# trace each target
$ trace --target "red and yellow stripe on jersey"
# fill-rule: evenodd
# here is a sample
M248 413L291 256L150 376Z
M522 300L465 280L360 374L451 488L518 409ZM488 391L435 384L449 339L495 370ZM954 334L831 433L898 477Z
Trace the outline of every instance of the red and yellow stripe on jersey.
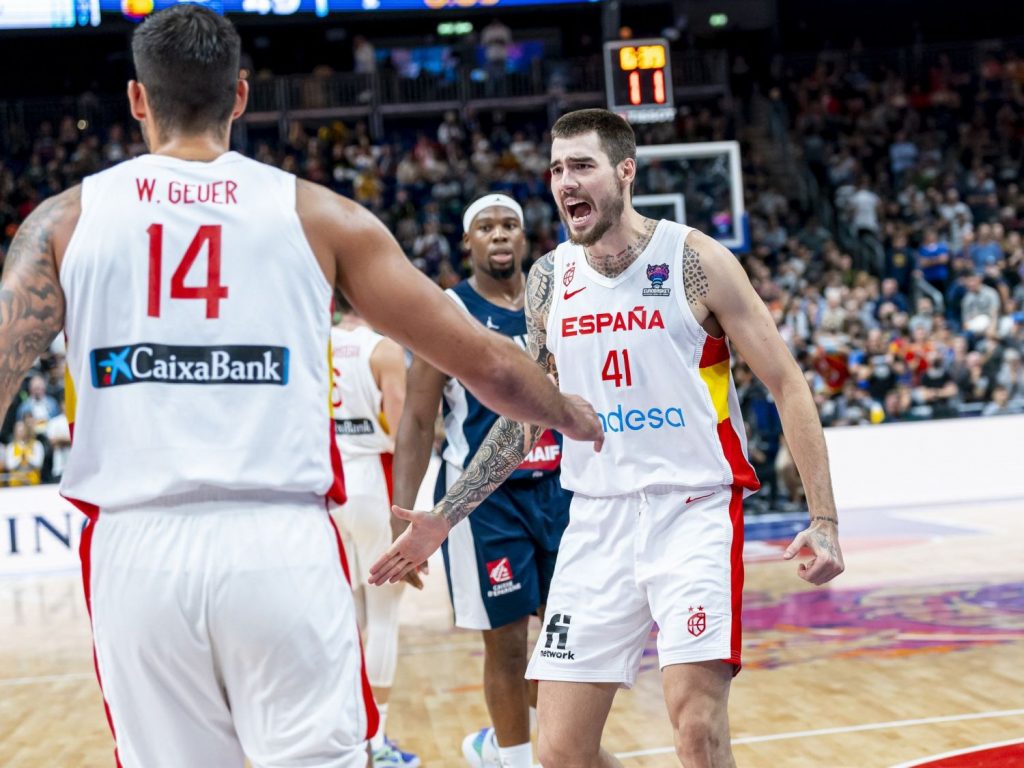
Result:
M753 468L747 459L739 435L731 417L730 408L731 375L730 362L730 352L726 338L708 336L704 344L699 365L699 371L701 378L707 387L717 416L717 434L724 455L733 475L733 486L755 491L761 487ZM743 429L742 418L738 418L739 428Z

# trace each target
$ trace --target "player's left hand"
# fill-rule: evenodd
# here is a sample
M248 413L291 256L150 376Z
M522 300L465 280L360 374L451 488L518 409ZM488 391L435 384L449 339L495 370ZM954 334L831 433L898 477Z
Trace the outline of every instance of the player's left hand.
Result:
M811 550L813 556L811 560L798 566L798 574L801 578L815 585L823 585L846 570L838 538L838 524L830 520L819 519L814 521L808 528L797 534L783 555L784 559L789 560L794 559L805 546Z
M451 529L446 519L432 511L425 512L421 511L408 510L393 505L392 512L396 517L409 521L410 525L394 542L390 548L371 566L369 582L374 585L398 582L425 563L428 557L439 548Z

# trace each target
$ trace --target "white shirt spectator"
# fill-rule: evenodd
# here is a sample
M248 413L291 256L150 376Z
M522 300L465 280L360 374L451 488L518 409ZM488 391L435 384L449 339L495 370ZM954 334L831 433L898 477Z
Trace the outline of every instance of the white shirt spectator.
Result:
M866 188L860 188L850 197L849 202L851 208L853 225L858 230L869 230L874 233L878 234L880 226L878 215L878 208L881 200L877 194Z
M52 447L52 462L51 473L53 477L58 479L62 476L71 445L71 438L69 424L66 416L63 412L49 421L46 426L46 436Z

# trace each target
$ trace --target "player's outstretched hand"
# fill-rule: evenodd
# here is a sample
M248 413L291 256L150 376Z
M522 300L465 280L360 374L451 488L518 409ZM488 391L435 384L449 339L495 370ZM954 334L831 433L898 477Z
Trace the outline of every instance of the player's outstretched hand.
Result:
M424 586L424 583L420 575L421 573L425 575L429 573L428 564L423 562L419 567L408 572L403 578L404 581L413 587L418 590L422 590Z
M599 452L603 446L604 434L600 421L592 405L580 396L566 393L564 397L569 407L571 422L570 426L562 430L563 434L568 438L582 442L593 442L595 452Z
M803 532L798 533L784 553L784 559L790 560L796 557L804 546L809 547L813 556L809 562L799 564L798 575L803 579L815 585L823 585L846 570L838 538L837 524L830 520L817 519Z
M410 523L407 529L396 539L392 545L370 568L370 583L377 586L386 583L396 583L425 564L428 557L439 548L449 532L449 525L446 519L432 511L425 512L421 511L407 510L397 506L392 506L392 514Z

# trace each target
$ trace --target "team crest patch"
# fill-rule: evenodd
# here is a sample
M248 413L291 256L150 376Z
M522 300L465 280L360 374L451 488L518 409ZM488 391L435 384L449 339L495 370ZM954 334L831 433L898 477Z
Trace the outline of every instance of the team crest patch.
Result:
M663 287L669 276L669 268L668 264L661 264L659 265L648 265L646 272L647 279L651 281L651 288L644 288L642 292L644 296L669 296L672 289Z
M495 585L501 583L512 580L512 571L508 557L503 557L498 560L487 563L488 574L491 585Z
M698 637L706 630L707 622L706 615L702 606L698 606L696 613L691 605L689 609L691 615L688 617L687 628L691 635Z
M502 557L497 560L488 562L486 566L490 589L485 593L488 598L498 597L521 590L521 583L515 580L510 561L508 557Z
M567 266L567 268L563 275L563 278L562 278L564 286L568 287L574 279L575 271L575 262L570 262Z

